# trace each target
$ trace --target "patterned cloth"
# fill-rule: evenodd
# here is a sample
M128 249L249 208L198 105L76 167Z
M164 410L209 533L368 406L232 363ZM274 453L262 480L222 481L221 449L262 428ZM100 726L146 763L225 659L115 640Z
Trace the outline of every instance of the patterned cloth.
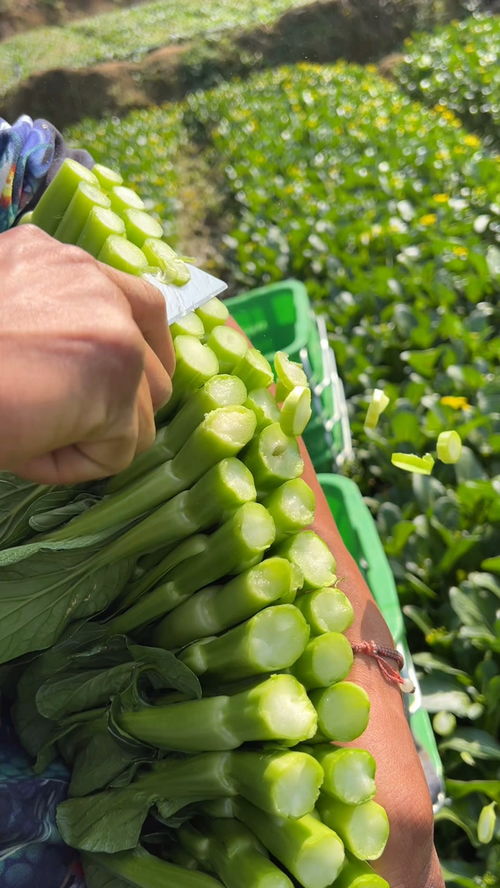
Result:
M54 763L41 775L34 775L29 759L18 743L8 716L0 711L0 888L85 888L82 871L75 852L63 844L56 827L55 812L58 804L67 794L68 774L61 762ZM22 214L36 204L38 198L56 173L64 158L69 156L90 168L94 163L86 151L68 151L61 135L53 125L44 120L34 120L24 114L12 126L0 117L0 233L12 227Z
M56 806L67 796L68 774L62 762L55 762L41 775L34 774L28 757L19 745L9 720L5 715L0 724L0 885L4 888L84 888L83 873L74 852L63 845L55 824Z
M23 213L32 207L46 186L51 181L65 157L70 157L90 168L93 164L91 156L84 150L68 150L60 133L51 123L42 119L32 120L28 115L23 115L12 125L0 117L0 232L9 229Z

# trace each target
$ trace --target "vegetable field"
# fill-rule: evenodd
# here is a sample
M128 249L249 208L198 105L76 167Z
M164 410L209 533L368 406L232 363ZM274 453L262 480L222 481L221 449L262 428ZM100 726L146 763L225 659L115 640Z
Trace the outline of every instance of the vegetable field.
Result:
M412 40L406 41L404 62L396 69L396 77L400 85L408 91L411 96L448 109L458 115L467 126L493 140L498 141L500 121L500 19L496 17L477 17L449 25L431 35L422 34Z

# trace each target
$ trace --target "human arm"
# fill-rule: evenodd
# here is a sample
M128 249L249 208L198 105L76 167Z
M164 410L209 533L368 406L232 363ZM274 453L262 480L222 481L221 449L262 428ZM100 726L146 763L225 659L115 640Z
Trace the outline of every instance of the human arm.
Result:
M113 474L128 465L136 453L150 445L154 437L154 412L170 397L174 359L163 297L148 283L99 263L79 248L63 245L33 226L25 225L0 234L0 264L2 285L0 292L0 420L0 468L34 481L49 484L79 483Z
M376 800L386 808L391 826L389 841L380 860L373 863L374 868L386 878L392 888L443 888L444 884L438 859L433 844L433 818L431 802L425 777L404 711L400 688L383 676L374 658L356 654L349 678L365 688L371 701L370 719L367 729L357 740L347 745L363 748L371 752L377 763L377 791ZM394 644L387 626L356 564L346 548L338 531L306 450L302 444L302 453L305 463L304 478L316 494L316 516L313 526L335 556L340 587L353 604L355 620L346 634L351 642L373 641L382 646L393 648Z

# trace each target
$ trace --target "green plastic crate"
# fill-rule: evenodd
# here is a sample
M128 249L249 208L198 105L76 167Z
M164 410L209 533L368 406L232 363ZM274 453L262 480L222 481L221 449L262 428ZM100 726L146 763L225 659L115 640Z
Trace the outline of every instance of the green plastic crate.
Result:
M271 361L276 351L285 351L292 360L302 363L309 379L313 396L313 415L304 436L313 463L317 471L331 471L352 459L350 430L342 384L336 370L335 358L329 346L325 321L313 311L304 285L299 281L288 280L255 289L225 301L230 312L259 350Z
M393 575L384 551L373 519L355 482L344 476L332 474L319 474L318 478L345 545L359 567L388 625L396 645L405 658L405 673L415 685L415 693L406 701L412 733L418 744L424 749L437 777L438 786L442 786L443 769L429 715L422 707L421 694L406 639L403 619Z
M307 345L314 319L306 289L300 281L287 280L247 292L241 295L227 299L225 303L233 316L252 341L253 345L257 348L271 361L276 351L285 351L293 361L300 361L300 351Z

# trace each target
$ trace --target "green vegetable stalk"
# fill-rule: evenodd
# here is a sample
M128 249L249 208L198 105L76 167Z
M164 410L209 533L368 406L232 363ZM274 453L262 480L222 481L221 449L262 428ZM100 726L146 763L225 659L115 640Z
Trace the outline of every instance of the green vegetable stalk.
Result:
M323 792L346 804L357 805L372 799L375 794L375 778L376 764L372 755L366 750L350 748L334 748L328 744L309 745L305 750L317 759L324 771L324 781L322 787Z
M203 339L205 332L204 326L198 315L193 311L192 311L176 321L176 322L170 325L170 331L172 336L175 337L179 335L189 335L194 336L199 339Z
M122 236L111 234L105 240L97 258L101 261L110 266L124 272L135 275L140 275L144 273L148 270L148 262L142 250Z
M242 382L236 376L216 375L210 379L185 402L168 424L158 431L154 445L148 450L136 457L132 464L109 481L106 490L110 493L120 489L141 477L148 471L174 457L187 441L189 437L204 420L207 414L219 408L244 405L246 397L246 390Z
M266 496L262 501L272 516L275 523L277 532L276 539L278 543L286 536L297 533L312 523L314 519L315 505L315 497L313 491L302 478L296 478L286 482Z
M234 749L246 742L272 740L293 744L312 738L316 729L316 713L301 685L292 676L280 674L271 677L251 688L232 696L216 696L161 706L148 707L138 711L122 712L117 718L118 726L131 736L160 749L177 750L188 752Z
M351 603L345 594L339 589L331 587L326 587L307 592L298 596L295 601L296 606L302 611L310 627L312 635L319 635L325 632L343 632L352 625L354 618L354 613Z
M43 229L49 234L53 235L78 186L82 182L88 183L96 187L99 185L98 180L92 172L76 161L66 158L60 167L56 175L40 197L36 206L33 210L31 219L32 223Z
M390 888L389 883L382 877L376 874L370 865L365 862L353 859L346 859L345 864L336 880L334 884L334 888Z
M92 169L93 174L96 176L100 186L104 191L108 191L118 185L123 185L123 178L119 172L101 164L95 164Z
M336 581L335 570L335 559L325 543L315 532L306 530L287 538L276 547L275 554L285 557L298 566L303 576L303 585L305 590L316 589L332 584ZM255 479L257 490L259 489L259 482ZM243 455L244 461L248 466L248 462Z
M58 240L68 244L75 244L93 208L98 207L105 209L110 209L111 203L109 199L99 188L87 182L81 182L76 189L66 210L54 233L54 237Z
M341 870L345 858L343 844L337 834L310 813L298 819L277 817L267 814L245 801L238 799L234 804L236 815L257 837L279 862L283 864L304 888L327 888L332 885Z
M210 379L219 373L219 363L215 354L208 346L203 344L196 337L180 335L174 338L174 349L176 360L175 372L172 380L173 390L172 395L168 403L158 411L156 416L158 424L165 423L177 410L191 395L195 391Z
M117 879L117 887L125 883L138 888L165 888L170 885L174 888L224 888L219 881L204 873L191 871L153 856L139 846L135 850L112 854L84 854L83 859L84 871L88 888L100 888L105 884L112 885L111 880ZM107 874L107 883L103 881L103 873Z
M279 422L280 412L273 396L266 388L256 388L249 391L247 400L244 404L255 413L257 422L257 429L260 430L270 424Z
M302 654L291 667L291 671L306 689L327 687L345 678L350 671L353 661L353 653L351 645L342 633L331 632L322 634L310 640Z
M264 495L286 481L297 478L302 474L304 466L296 440L284 434L279 423L273 423L263 428L248 446L243 458L252 473L258 490Z
M380 805L372 800L354 806L346 804L329 796L321 794L318 803L318 810L324 823L337 832L352 855L362 860L377 860L383 852L389 836L389 822L385 809Z
M123 221L114 211L98 206L94 206L90 211L83 227L80 232L76 241L77 245L96 258L99 254L107 237L113 234L125 236L125 225Z
M255 427L254 415L244 407L223 407L209 413L195 429L173 459L159 466L129 485L123 490L106 497L86 512L51 535L51 540L62 540L95 535L106 532L113 533L118 528L140 517L189 487L220 460L238 453L252 437Z
M121 612L137 600L142 594L157 586L161 582L179 565L183 562L191 559L208 549L210 536L204 534L196 534L167 548L167 553L150 568L146 570L129 584L126 590L117 603L118 608Z
M366 728L368 722L370 707L370 701L365 690L352 682L341 681L325 689L311 690L309 696L316 709L318 716L318 739L326 739L341 742L347 742L355 739L361 735Z
M267 360L260 351L252 347L246 349L247 350L234 367L233 373L240 378L241 378L248 390L263 389L267 389L274 381L274 376L272 368Z
M265 608L244 622L221 635L200 640L190 645L179 654L179 658L198 676L217 677L223 678L229 674L234 680L279 670L292 666L304 651L309 635L309 629L303 616L293 604L284 604Z
M213 297L195 311L202 321L206 332L208 333L216 326L225 324L229 316L229 312L225 304L217 297Z
M204 819L196 822L197 830L190 825L183 825L178 831L180 843L195 856L208 868L216 873L222 880L226 888L293 888L292 882L286 874L270 861L264 848L247 828L234 819Z
M141 249L146 238L161 238L163 235L163 230L161 224L148 213L141 209L133 208L129 208L124 210L122 217L125 223L127 238Z
M241 363L241 359L245 356L248 349L248 343L245 337L236 330L231 327L223 325L219 325L214 327L207 337L207 344L216 355L219 362L220 369L222 373L236 373L236 366Z
M210 586L200 590L164 618L162 626L162 636L169 639L169 648L178 648L197 639L219 634L232 626L242 622L268 605L278 601L288 595L292 581L292 572L290 563L285 559L274 557L265 560L231 580L223 586Z
M111 631L128 633L167 614L204 586L228 574L237 573L258 562L267 548L271 545L274 538L274 524L264 507L256 503L247 502L224 524L211 534L209 547L189 561L185 560L174 569L168 581L154 589L137 602L138 603L110 623ZM168 634L161 621L152 632L153 643L163 647L169 647Z

